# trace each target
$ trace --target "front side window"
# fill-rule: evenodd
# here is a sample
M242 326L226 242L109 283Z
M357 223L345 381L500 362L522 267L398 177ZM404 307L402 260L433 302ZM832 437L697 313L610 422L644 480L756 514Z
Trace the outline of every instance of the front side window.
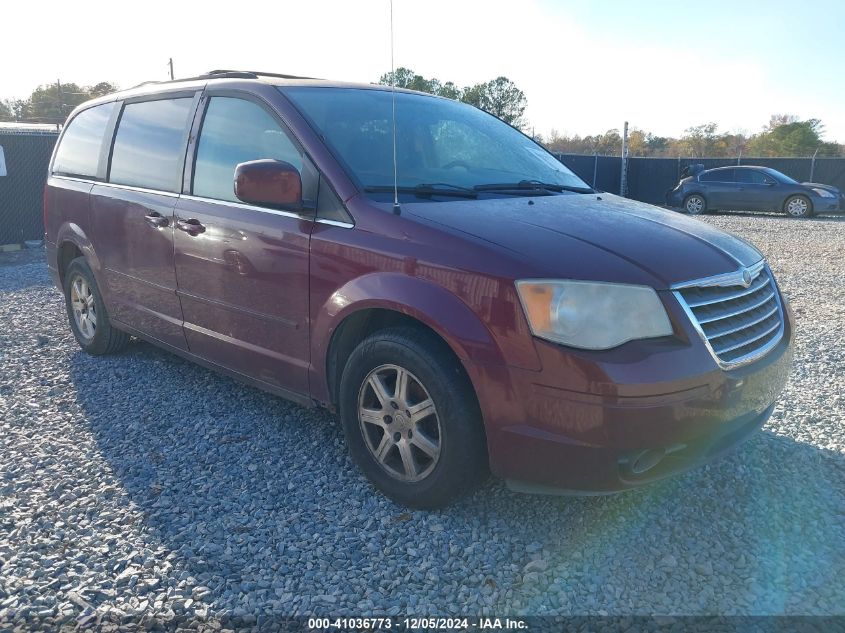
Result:
M122 113L115 138L110 171L109 182L171 192L181 191L182 169L185 155L186 133L190 122L192 98L176 98L126 104Z
M302 177L304 198L315 197L312 191L316 186L316 172L279 124L265 109L256 103L242 99L229 97L212 97L204 117L197 149L193 180L193 195L227 201L239 202L234 193L234 171L239 163L262 159L273 159L287 162L299 170Z
M396 93L396 161L399 187L413 187L425 184L466 188L504 183L539 182L586 191L591 189L572 172L534 141L498 119L474 107L451 100L416 94ZM324 87L285 87L280 89L304 115L357 183L366 189L393 185L393 146L392 93L386 90Z
M773 179L777 182L784 184L799 184L798 181L776 170L772 169L766 169L767 174Z
M765 184L767 180L766 176L760 171L752 169L737 169L735 170L736 181L741 183L754 184Z
M56 151L56 155L53 166L53 173L71 176L92 177L97 177L100 153L105 131L115 106L113 102L85 109L72 119L64 133L60 144Z

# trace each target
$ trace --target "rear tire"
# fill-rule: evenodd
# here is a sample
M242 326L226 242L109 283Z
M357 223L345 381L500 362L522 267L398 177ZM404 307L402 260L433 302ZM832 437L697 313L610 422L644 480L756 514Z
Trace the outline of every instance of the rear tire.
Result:
M784 210L789 216L797 218L805 218L813 216L813 209L811 201L806 196L800 195L794 195L787 198L784 204Z
M699 194L691 194L684 199L683 203L683 207L686 213L692 215L702 215L708 211L705 198Z
M412 327L395 327L376 332L359 344L350 356L343 371L339 392L339 412L351 457L376 488L399 504L420 509L433 509L443 507L483 482L488 474L487 451L482 418L474 391L459 362L442 340L432 333Z
M70 263L64 276L64 288L66 309L71 329L81 348L86 352L93 355L102 355L116 353L125 348L129 341L130 336L112 326L92 271L83 257L77 257Z

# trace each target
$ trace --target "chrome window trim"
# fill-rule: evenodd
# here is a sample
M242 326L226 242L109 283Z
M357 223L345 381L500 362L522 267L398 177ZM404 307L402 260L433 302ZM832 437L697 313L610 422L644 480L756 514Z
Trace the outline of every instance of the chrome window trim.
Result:
M336 227L350 229L355 227L354 223L340 221L323 218L317 218L316 221L317 223Z
M176 193L105 182L88 179L58 175L53 175L49 177L63 180L87 183L93 185L97 185L119 189L165 196L175 198L180 198L226 206L232 206L248 210L252 210L279 216L311 221L321 224L350 229L355 227L353 223L344 222L321 218L314 218L313 216L241 203Z
M734 369L752 363L766 355L781 342L785 329L785 311L771 269L766 265L765 260L761 260L747 269L752 271L752 281L762 270L766 270L773 288L775 301L777 305L780 321L775 337L764 346L745 355L728 362L723 361L719 358L697 318L682 295L681 290L695 286L704 287L737 285L737 279L741 280L738 285L742 285L743 273L746 267L742 267L733 272L681 283L673 285L670 289L693 327L716 363L721 369L726 370Z
M312 221L315 219L312 215L307 215L294 212L258 206L245 203L221 200L186 194L182 194L181 198L200 202L204 202L222 206L227 206L247 210L257 211L279 216Z
M179 193L151 189L133 186L81 178L72 177L57 175L50 175L54 178L73 181L80 182L112 188L151 194L160 195L175 198L181 197Z

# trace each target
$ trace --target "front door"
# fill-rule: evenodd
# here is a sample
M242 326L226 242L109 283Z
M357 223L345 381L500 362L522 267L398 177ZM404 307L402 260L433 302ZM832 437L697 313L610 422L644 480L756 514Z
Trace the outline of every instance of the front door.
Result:
M176 293L173 248L173 214L179 195L187 136L195 105L192 94L177 98L160 98L150 101L125 103L120 117L115 137L107 183L95 185L90 194L91 223L94 243L103 268L106 287L103 292L113 319L180 350L186 348L180 303Z
M772 194L774 189L773 180L760 171L752 168L735 168L735 176L738 186L736 196L738 204L737 209L746 210L772 210L777 207L777 203L772 203Z
M309 285L309 242L313 221L299 213L244 204L234 196L233 177L237 163L266 158L281 159L297 167L302 174L304 198L316 198L316 171L273 114L263 104L245 98L212 94L204 98L205 110L196 149L191 194L182 196L176 205L175 263L178 292L183 310L185 334L190 351L206 360L280 388L300 394L308 393L307 370L309 359L308 298Z

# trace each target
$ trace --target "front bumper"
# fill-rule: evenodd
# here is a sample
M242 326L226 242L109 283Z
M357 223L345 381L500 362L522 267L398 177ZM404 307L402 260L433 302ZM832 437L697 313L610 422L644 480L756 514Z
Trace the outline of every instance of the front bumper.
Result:
M815 213L838 212L845 210L845 194L841 194L834 197L823 197L813 193L812 198L813 209Z
M473 373L487 430L491 470L518 489L538 491L557 489L579 493L604 493L628 489L686 470L715 458L740 443L766 422L791 370L793 323L787 308L783 338L766 356L751 364L728 370L720 369L703 342L679 314L671 314L678 336L671 340L634 341L604 353L573 350L539 340L534 341L543 366L539 372L510 368L483 368L482 389Z

